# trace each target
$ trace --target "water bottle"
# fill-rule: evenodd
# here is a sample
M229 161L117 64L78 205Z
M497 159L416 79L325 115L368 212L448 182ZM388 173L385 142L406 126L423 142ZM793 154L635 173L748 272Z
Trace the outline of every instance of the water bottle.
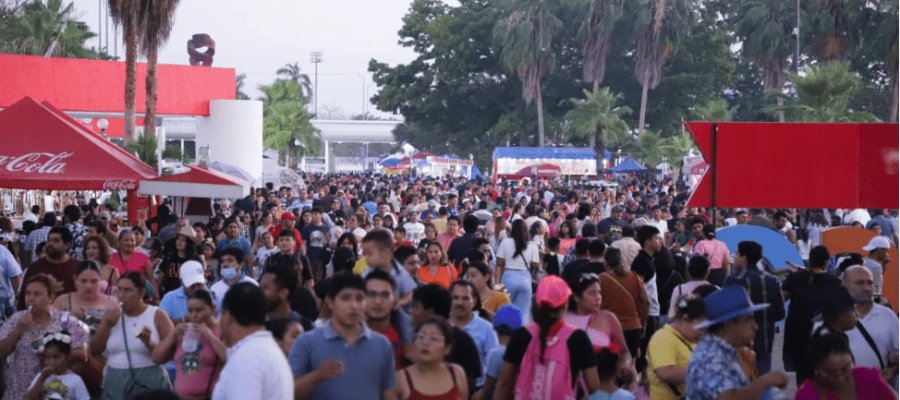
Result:
M193 325L189 323L186 327L182 340L182 348L184 352L188 353L192 353L197 351L199 343L198 339L198 335Z

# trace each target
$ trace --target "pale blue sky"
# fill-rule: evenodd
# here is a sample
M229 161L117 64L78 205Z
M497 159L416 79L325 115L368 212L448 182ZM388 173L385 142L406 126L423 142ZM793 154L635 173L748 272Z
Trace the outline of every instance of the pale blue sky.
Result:
M258 95L257 85L269 83L275 79L275 70L289 62L299 62L302 69L312 77L314 68L309 61L311 51L318 50L324 52L324 62L319 65L319 110L322 115L327 108L337 108L347 115L361 113L363 106L363 78L366 86L366 99L376 89L367 70L368 60L373 58L394 64L411 60L415 53L397 45L397 33L411 0L279 0L181 0L171 37L160 53L160 63L187 64L186 42L194 33L207 33L217 42L214 66L235 68L238 73L247 73L247 93L255 99ZM98 5L102 4L105 17L107 0L74 0L79 18L88 23L92 31L97 32ZM114 33L110 21L109 49L112 54ZM119 57L124 58L124 52L120 44ZM373 112L375 107L368 104L368 111ZM104 46L106 41L104 18Z

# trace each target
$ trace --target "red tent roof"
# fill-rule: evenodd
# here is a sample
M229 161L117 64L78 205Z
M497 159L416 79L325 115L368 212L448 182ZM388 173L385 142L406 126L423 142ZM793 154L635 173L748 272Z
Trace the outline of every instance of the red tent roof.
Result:
M161 195L208 198L240 198L246 196L249 192L249 184L229 175L195 165L188 165L189 171L160 177L154 179L141 181L138 193L142 195Z
M40 104L30 97L26 97L0 112L0 138L4 144L0 154L0 188L73 190L136 189L138 181L156 176L156 171L123 149L86 129L79 123L48 104Z
M540 179L545 178L557 178L561 173L561 168L557 165L544 163L546 164L539 164L526 167L518 171L515 175L520 178L531 177Z

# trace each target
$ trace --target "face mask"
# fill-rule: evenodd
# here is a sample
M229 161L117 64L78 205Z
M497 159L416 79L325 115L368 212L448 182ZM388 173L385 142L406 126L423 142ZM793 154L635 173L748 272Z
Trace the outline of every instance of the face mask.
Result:
M238 272L237 268L222 268L221 271L222 278L226 280L230 280L235 278L238 276Z

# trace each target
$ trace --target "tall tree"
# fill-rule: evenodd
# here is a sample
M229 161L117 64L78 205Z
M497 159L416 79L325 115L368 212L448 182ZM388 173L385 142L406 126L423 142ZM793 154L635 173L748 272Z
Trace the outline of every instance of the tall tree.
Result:
M507 69L516 73L522 84L522 95L527 104L535 102L538 121L538 146L545 146L544 120L544 110L541 84L544 76L552 72L556 66L556 60L553 50L554 35L562 28L562 21L554 15L550 2L539 0L517 0L510 3L508 9L509 14L498 23L494 33L495 41L500 49L502 62Z
M874 122L878 120L872 113L856 111L850 108L850 104L856 92L862 86L862 81L854 72L850 71L848 63L844 62L836 62L813 67L806 70L804 75L788 73L791 84L795 87L797 96L793 99L789 99L786 106L773 108L774 111L785 111L787 117L792 121L805 122Z
M592 92L583 90L584 98L575 98L570 100L574 107L566 114L565 119L572 125L573 131L577 136L590 138L596 153L598 166L602 165L605 151L608 145L618 146L625 142L629 139L630 129L622 117L632 112L631 108L617 104L623 99L621 95L610 92L608 86Z
M288 80L276 80L272 85L258 87L265 94L260 99L264 106L264 125L263 137L264 143L267 147L277 150L286 156L290 169L296 169L299 158L308 155L316 154L320 150L321 142L318 130L311 123L311 117L307 110L307 100L299 94L302 90L299 84Z
M135 140L135 113L136 81L137 77L136 68L138 46L141 36L139 14L140 2L128 0L108 0L108 10L114 22L122 27L123 36L125 47L125 60L126 66L124 96L124 102L125 110L124 114L125 136L126 144Z
M788 58L792 52L792 44L791 33L794 27L795 13L793 2L781 0L747 0L740 3L735 14L735 32L742 41L741 51L744 56L754 61L763 71L763 86L765 90L781 91L785 83Z
M638 6L639 10L637 18L640 29L637 35L637 43L634 55L635 59L634 73L642 88L638 127L638 135L642 134L645 128L645 120L649 90L657 87L660 83L664 65L674 50L675 43L689 26L692 16L690 6L691 0L650 0L642 2L646 7Z
M710 121L731 121L733 118L734 110L728 107L728 103L723 99L715 99L707 102L701 106L697 107L694 112L701 120Z
M276 72L279 77L280 78L289 80L300 85L301 89L302 89L300 95L308 99L312 97L312 84L309 75L302 72L299 64L295 62L286 64Z
M138 12L139 25L142 29L140 45L140 50L147 56L147 71L145 80L146 98L144 125L144 134L155 135L156 131L157 70L157 66L159 47L168 40L174 23L174 19L179 0L141 0Z
M246 74L237 74L235 77L235 98L241 100L247 100L251 98L245 93L243 89L245 84Z
M583 41L582 49L583 57L583 81L592 83L593 91L597 92L604 77L614 29L616 24L622 15L622 0L582 0L582 3L588 3L587 12L588 18L584 20L579 33Z
M58 57L89 58L102 58L101 53L85 48L85 42L96 35L88 30L86 24L76 19L76 13L73 3L64 4L62 0L33 0L15 7L2 7L3 11L0 17L0 52L6 52L18 54L45 55L50 49L50 55Z

